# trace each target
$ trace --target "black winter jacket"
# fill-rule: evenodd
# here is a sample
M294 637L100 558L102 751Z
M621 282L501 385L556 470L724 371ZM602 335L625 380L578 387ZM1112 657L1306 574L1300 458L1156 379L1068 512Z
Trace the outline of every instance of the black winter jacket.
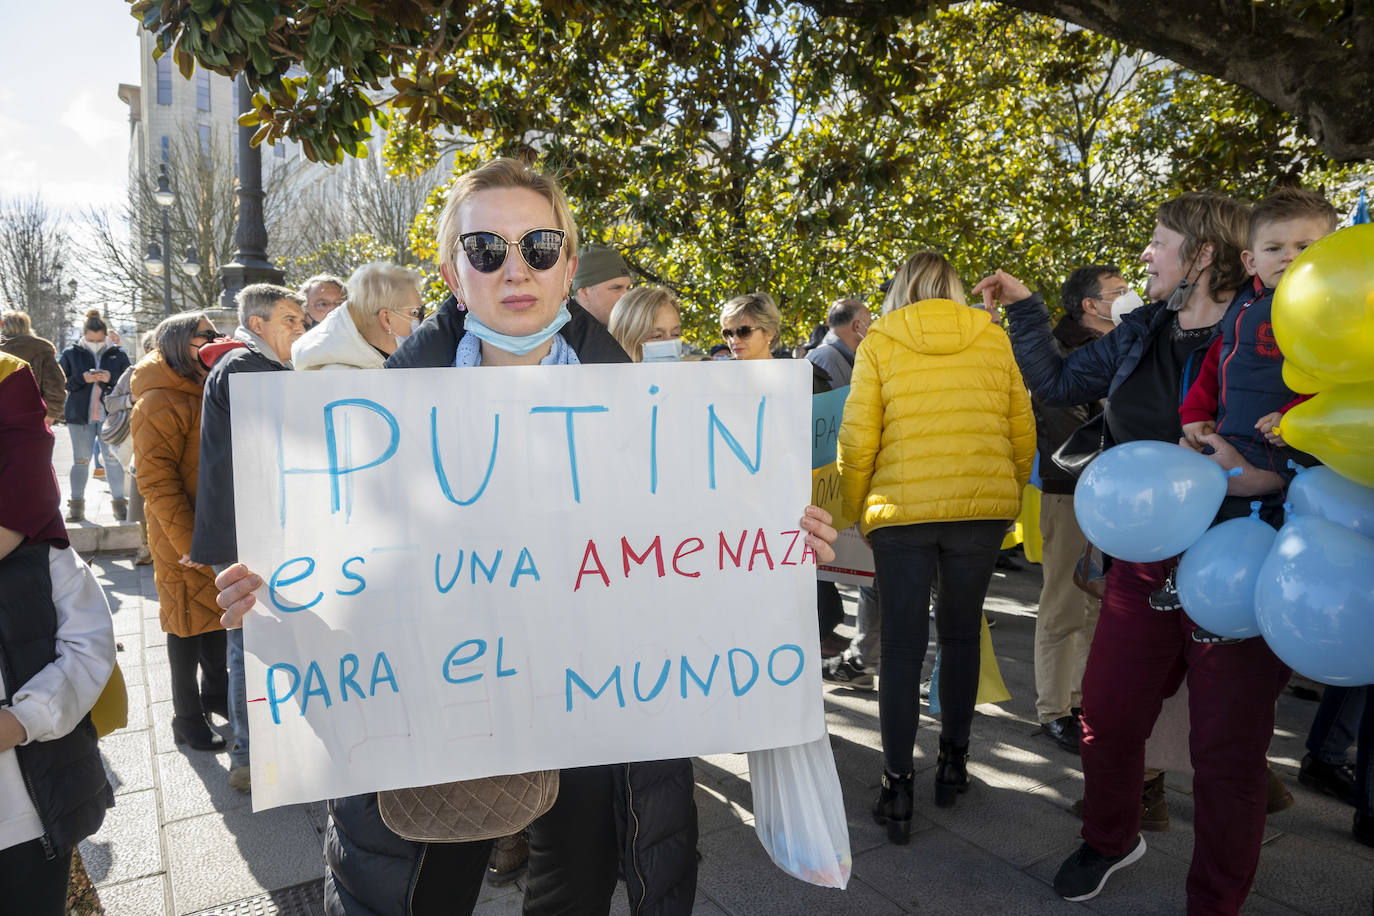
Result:
M110 380L102 385L103 392L108 394L118 382L120 377L130 366L130 360L126 352L118 345L109 345L102 351L99 360L81 343L76 343L62 352L59 363L66 376L66 389L68 393L64 409L64 419L66 423L76 425L88 425L91 407L90 399L96 384L84 380L84 372L98 368L110 372Z
M52 741L36 741L15 748L19 766L45 831L41 841L49 858L69 852L76 843L97 831L114 799L97 746L97 734L88 712L71 732ZM0 560L0 669L10 692L23 685L57 657L57 611L53 603L48 543L25 543Z
M237 562L238 557L235 514L229 376L239 372L290 371L288 367L259 352L252 344L246 344L223 355L210 371L204 387L202 407L199 462L191 560L211 566Z
M1052 458L1053 453L1072 435L1075 430L1101 409L1101 404L1097 402L1070 406L1049 406L1033 395L1032 408L1036 425L1038 458L1042 492L1049 494L1072 495L1078 478L1056 465ZM1090 343L1099 336L1083 327L1080 322L1065 315L1054 327L1052 334L1063 356Z
M694 778L690 759L612 765L619 851L632 913L648 916L684 916L692 910L696 881L697 814L693 798ZM427 846L405 840L388 830L380 816L375 793L330 800L326 843L326 911L333 916L405 916ZM451 367L466 315L450 296L387 361L387 368ZM606 329L573 300L567 301L573 319L560 332L584 363L615 363L631 361Z
M1024 380L1034 396L1047 405L1073 405L1110 397L1138 366L1149 342L1166 326L1173 316L1162 300L1129 312L1114 331L1066 355L1062 355L1051 333L1048 311L1037 293L1025 299L1011 304L1006 309L1008 328L1015 358ZM1181 390L1175 394L1175 402L1192 383L1203 362L1200 352L1190 378L1181 380Z

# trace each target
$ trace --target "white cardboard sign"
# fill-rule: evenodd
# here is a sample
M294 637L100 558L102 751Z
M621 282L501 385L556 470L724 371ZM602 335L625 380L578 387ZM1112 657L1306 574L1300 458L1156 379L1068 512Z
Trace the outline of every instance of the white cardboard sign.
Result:
M810 491L810 366L801 360L758 363L244 373L231 378L237 535L240 560L264 577L258 608L244 621L254 809L357 793L531 770L770 748L813 740L823 733L815 603L815 559L797 525Z

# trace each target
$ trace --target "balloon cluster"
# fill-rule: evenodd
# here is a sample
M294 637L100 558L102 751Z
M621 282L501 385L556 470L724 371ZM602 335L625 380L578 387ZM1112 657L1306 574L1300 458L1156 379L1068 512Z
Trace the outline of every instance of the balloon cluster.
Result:
M1374 683L1374 491L1321 466L1300 472L1289 489L1288 521L1279 532L1258 518L1256 502L1250 517L1231 520L1209 527L1226 493L1226 474L1210 459L1175 444L1141 441L1115 446L1090 464L1077 485L1074 503L1077 520L1088 539L1110 556L1135 562L1156 562L1183 553L1175 580L1182 605L1194 622L1220 636L1243 638L1262 635L1285 664L1323 683L1347 686Z
M1284 356L1283 377L1290 389L1315 396L1286 412L1278 431L1290 445L1314 455L1345 476L1366 486L1374 486L1374 224L1366 223L1345 228L1313 243L1287 267L1273 297L1272 320L1275 339Z

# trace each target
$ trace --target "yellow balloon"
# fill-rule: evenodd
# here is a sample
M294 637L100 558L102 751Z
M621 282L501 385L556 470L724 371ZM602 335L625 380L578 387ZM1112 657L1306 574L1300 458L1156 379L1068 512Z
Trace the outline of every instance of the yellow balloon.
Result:
M1285 385L1293 391L1308 394L1315 393L1325 388L1331 387L1331 384L1308 373L1291 360L1285 359L1282 366L1282 377Z
M1362 485L1374 487L1374 381L1328 388L1287 412L1277 430L1289 445L1314 455L1338 473Z
M1313 243L1285 271L1274 295L1272 318L1276 340L1286 359L1325 385L1354 383L1374 379L1374 223L1346 227Z

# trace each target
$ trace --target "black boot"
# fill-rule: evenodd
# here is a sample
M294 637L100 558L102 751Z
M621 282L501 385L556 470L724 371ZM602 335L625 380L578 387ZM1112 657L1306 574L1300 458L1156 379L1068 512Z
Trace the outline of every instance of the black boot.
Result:
M909 772L903 775L895 775L884 769L880 793L873 807L873 815L876 822L887 826L889 841L895 844L904 845L909 842L913 804L913 774Z
M179 746L184 744L197 751L220 751L225 749L226 744L223 738L211 730L202 715L197 717L173 717L172 727L175 744Z
M941 737L936 772L936 787L935 802L937 807L948 808L955 805L957 794L966 792L970 786L966 767L968 745L956 746Z

